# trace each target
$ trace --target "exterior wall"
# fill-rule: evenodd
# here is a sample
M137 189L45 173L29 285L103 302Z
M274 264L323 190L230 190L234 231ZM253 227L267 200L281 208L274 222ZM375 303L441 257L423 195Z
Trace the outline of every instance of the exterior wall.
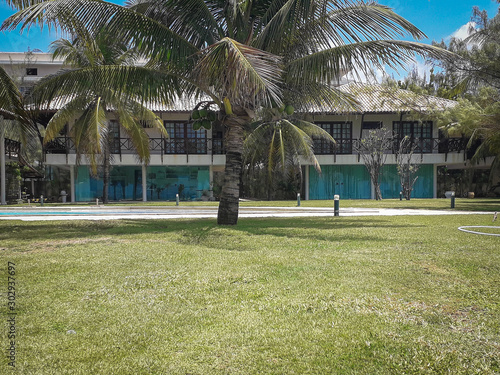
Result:
M417 174L418 178L414 186L411 196L411 198L434 198L434 174L433 165L425 164L420 166L420 168ZM396 165L385 165L382 171L381 182L380 186L383 199L395 198L399 198L401 187Z
M209 167L201 167L183 166L179 167L151 166L146 169L146 197L148 201L169 200L175 200L178 193L181 200L192 200L201 199L202 195L207 195L210 188ZM112 169L110 177L110 182L108 192L111 200L143 200L142 168L138 166L120 166ZM87 166L78 166L75 188L76 201L92 201L102 196L103 182L92 177Z
M309 199L333 199L334 195L339 195L341 199L369 199L371 196L371 187L369 174L363 165L325 165L321 167L322 173L318 174L314 167L309 167Z
M313 167L309 165L309 176L308 195L309 199L332 199L335 194L340 195L341 199L369 199L372 195L370 178L361 158L352 145L352 150L349 154L335 153L317 155L317 159L321 166L322 172L320 176ZM436 197L436 181L437 177L436 168L442 165L464 165L465 159L465 152L450 148L446 154L438 138L438 129L433 123L432 132L432 147L420 153L416 152L416 157L420 156L421 166L412 196L416 198L429 198ZM352 122L352 139L353 143L362 136L362 122L381 122L383 127L392 131L394 121L409 121L406 115L381 113L372 113L363 115L355 114L342 116L338 115L323 115L309 116L309 121L316 122ZM387 160L382 172L381 181L382 198L398 198L401 189L396 167L396 160L393 150L387 150Z
M151 159L146 172L146 198L150 200L175 198L175 190L179 191L179 185L184 185L184 194L186 199L199 198L201 192L209 188L213 173L223 171L225 163L225 157L221 138L213 130L207 131L206 137L200 142L205 142L203 152L193 153L186 143L185 152L175 154L169 153L166 141L156 129L145 128L150 137ZM350 139L345 140L352 151L346 153L338 152L338 148L324 154L316 153L323 172L321 177L309 163L304 162L307 180L305 188L308 199L331 199L334 194L339 194L341 198L366 199L372 196L370 179L361 159L356 153L354 145L362 135L362 122L381 122L385 128L392 130L394 121L410 120L409 116L396 113L383 113L371 112L363 114L328 115L322 114L309 114L305 118L312 122L348 122L352 124ZM422 165L414 193L415 197L431 197L436 195L436 167L445 165L459 167L464 167L463 140L453 140L446 144L440 143L438 129L434 124L432 128L431 148L420 154ZM142 166L138 161L128 139L126 132L120 128L119 153L114 153L112 163L113 167L109 195L111 199L142 199ZM74 195L76 200L92 200L102 195L102 181L91 178L88 172L87 162L84 157L78 164L69 138L61 137L52 145L52 149L47 145L45 159L46 165L74 171ZM0 53L0 65L13 76L22 76L26 83L32 83L46 75L54 73L62 67L62 61L53 61L50 53L31 53L27 63L27 55L23 53ZM382 179L382 192L384 197L399 197L399 183L395 169L395 158L392 150L388 150L387 162ZM189 116L188 111L166 111L157 113L163 121L174 122L188 122ZM25 67L34 67L38 69L36 76L26 76Z
M17 76L20 72L23 76L26 73L18 70L25 67L34 67L38 69L38 74L32 78L40 78L46 75L56 73L62 66L62 60L58 59L54 60L52 58L52 54L48 53L31 53L29 56L27 53L17 52L0 52L0 65L10 74L14 74Z

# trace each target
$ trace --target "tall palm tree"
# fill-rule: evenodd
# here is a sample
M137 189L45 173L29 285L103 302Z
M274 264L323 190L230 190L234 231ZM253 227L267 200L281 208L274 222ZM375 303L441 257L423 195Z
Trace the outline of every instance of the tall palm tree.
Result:
M415 42L395 40L407 34L418 40L425 36L420 30L385 6L372 2L342 0L130 0L125 7L97 0L6 0L21 10L4 22L2 29L27 28L38 22L77 34L86 33L93 35L104 26L118 38L135 47L150 58L147 68L160 72L171 85L160 84L164 96L161 100L170 98L180 91L188 95L202 93L210 97L219 107L223 125L226 129L226 167L218 217L218 224L236 224L238 217L239 187L242 159L244 128L251 122L262 107L280 107L283 103L294 105L298 110L305 111L313 107L330 108L343 104L355 105L355 101L338 90L331 84L345 73L385 65L402 66L416 54L443 57L440 49ZM130 85L125 87L121 81L124 72L109 70L105 73L108 85L126 90L139 81L128 75ZM160 91L143 89L146 100L152 100ZM82 90L75 81L74 91Z
M48 143L58 136L65 126L71 123L69 134L74 142L78 164L81 155L86 155L90 163L91 175L98 176L98 165L102 165L103 183L103 202L108 203L108 195L110 168L110 152L109 119L106 113L112 110L115 114L122 127L129 135L136 152L141 162L148 163L150 155L148 135L142 126L141 121L146 121L166 135L166 131L160 119L151 111L144 106L135 98L115 93L112 87L104 85L102 81L91 80L87 82L87 90L73 93L58 89L77 77L82 71L91 70L96 67L129 65L134 63L136 56L133 50L127 49L125 45L113 40L113 36L103 29L92 40L78 37L71 41L64 39L59 39L51 44L54 58L63 57L65 64L71 68L44 78L38 83L34 91L33 98L37 104L42 105L46 90L56 90L61 107L47 124L44 142Z

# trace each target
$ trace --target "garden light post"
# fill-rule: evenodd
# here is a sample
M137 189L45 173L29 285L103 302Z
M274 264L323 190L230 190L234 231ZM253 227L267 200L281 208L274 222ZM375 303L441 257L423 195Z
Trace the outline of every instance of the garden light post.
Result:
M451 207L452 209L455 208L455 192L452 192L451 195Z
M339 195L334 195L334 216L339 216L339 203L340 199Z
M300 197L300 193L298 193L297 196L297 207L300 207L301 203Z

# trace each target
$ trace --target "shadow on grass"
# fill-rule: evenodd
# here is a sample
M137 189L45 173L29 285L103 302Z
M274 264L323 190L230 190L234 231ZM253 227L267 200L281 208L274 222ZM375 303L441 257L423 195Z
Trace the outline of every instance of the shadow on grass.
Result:
M113 237L141 235L147 235L152 238L175 237L179 243L188 244L197 244L211 248L215 248L231 250L239 250L237 245L232 244L233 240L239 238L266 236L281 238L294 238L313 241L325 241L336 242L349 240L364 241L381 241L381 238L370 234L373 230L408 229L409 225L416 228L424 226L417 224L399 223L393 219L381 218L323 218L278 218L240 219L238 226L217 226L214 219L180 220L176 221L168 220L129 220L99 221L41 222L26 222L9 221L0 223L0 242L5 248L26 250L30 244L36 245L37 242L53 241L53 242L104 237ZM359 233L360 227L367 231ZM240 249L245 251L245 245Z

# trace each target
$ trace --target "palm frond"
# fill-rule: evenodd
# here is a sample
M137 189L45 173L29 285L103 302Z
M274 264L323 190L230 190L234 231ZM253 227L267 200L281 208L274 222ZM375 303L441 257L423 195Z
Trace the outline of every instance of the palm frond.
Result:
M204 50L196 69L196 81L201 82L203 87L208 89L214 87L213 91L220 93L221 99L225 97L230 99L233 105L237 104L248 108L252 108L260 104L281 103L281 94L279 84L279 79L281 72L279 65L280 61L279 57L267 53L240 43L230 38L225 38Z
M128 7L153 19L164 25L177 34L182 36L192 44L200 49L205 48L214 43L225 36L224 30L215 17L218 10L216 4L202 0L172 0L168 1L158 0L150 0L131 3L127 4Z
M0 30L14 30L19 27L23 31L35 25L45 25L50 29L59 29L68 34L87 38L96 36L104 28L118 40L130 46L135 46L140 53L156 56L162 60L167 61L181 65L185 65L187 56L192 56L197 52L198 48L172 30L157 21L132 10L115 4L97 0L54 0L40 2L36 1L16 2L23 9L5 20Z
M13 112L22 107L22 102L21 95L17 87L14 82L7 73L1 66L0 69L0 110L8 111Z
M101 98L98 97L87 107L79 118L74 123L70 130L70 134L74 141L78 161L82 155L86 155L89 160L92 174L97 176L97 165L99 164L98 157L103 151L105 147L104 143L107 139L107 134L108 130L106 113Z
M381 69L386 65L392 68L407 68L407 63L413 61L415 55L440 59L454 59L455 54L440 48L410 41L379 40L354 43L335 47L293 60L288 63L284 71L298 84L302 82L319 81L325 83L331 83L348 72L359 74L359 71L365 71L373 67Z
M285 102L294 104L295 108L299 111L304 112L334 112L341 113L358 110L359 104L353 95L339 90L335 85L312 81L308 82L302 82L302 84L295 82L285 82L284 91ZM294 77L287 75L284 78L296 81Z
M140 123L137 119L133 117L129 111L122 108L117 108L116 111L120 123L123 128L129 136L134 146L137 155L142 163L148 164L150 159L149 140L149 136L142 127Z
M276 43L276 39L286 43L286 40L293 39L297 30L308 20L319 18L327 13L327 5L325 1L304 0L289 0L287 1L274 1L269 7L268 13L264 14L256 28L258 32L256 37L252 44L256 47L274 53L279 53L283 51L280 43Z
M46 108L55 105L58 100L63 103L78 95L90 97L101 95L106 103L113 102L116 96L133 98L144 103L171 104L184 93L188 95L196 90L195 86L189 84L176 75L154 71L141 66L125 66L103 65L104 66L89 67L71 70L62 70L56 74L44 77L37 85L33 91L31 101L41 108Z
M49 142L58 137L61 131L65 126L69 124L76 118L80 117L89 106L91 106L93 99L93 97L90 101L87 97L80 96L73 99L67 103L55 113L49 121L46 128L44 139L45 144Z
M312 123L301 120L296 120L290 121L286 119L282 119L278 121L266 122L259 125L245 140L243 157L246 163L252 166L262 164L266 166L269 179L272 179L272 174L278 166L282 173L298 164L299 157L303 157L320 171L320 166L314 153L313 137L319 139L323 139L334 142L333 138L324 130Z

